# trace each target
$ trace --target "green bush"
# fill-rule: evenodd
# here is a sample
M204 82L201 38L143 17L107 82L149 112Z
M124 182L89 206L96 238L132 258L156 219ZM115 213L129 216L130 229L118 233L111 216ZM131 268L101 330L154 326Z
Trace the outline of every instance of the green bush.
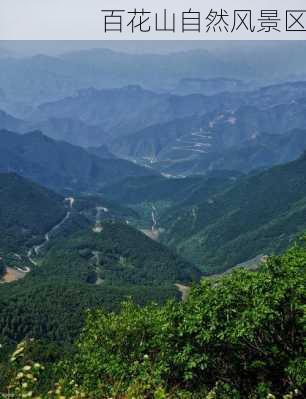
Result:
M123 304L120 312L116 314L98 310L88 312L86 325L76 345L74 354L56 366L59 383L50 393L51 397L100 399L104 398L131 399L180 399L302 399L306 396L305 373L306 358L305 353L306 314L305 278L306 249L303 244L287 251L283 256L271 258L256 272L238 270L219 279L203 279L200 284L194 287L185 302L170 301L164 305L152 305L141 307L128 301Z
M101 398L101 391L105 395L118 396L135 389L142 392L142 397L153 398L156 392L188 392L201 395L206 391L209 398L266 398L268 394L278 397L295 391L294 397L305 393L305 309L305 278L306 250L304 246L295 246L280 257L271 258L257 273L239 270L218 280L202 280L201 284L193 288L186 303L170 302L163 306L152 305L142 308L126 301L119 314L98 311L89 313L87 323L78 343L76 355L68 368L69 372L91 398Z

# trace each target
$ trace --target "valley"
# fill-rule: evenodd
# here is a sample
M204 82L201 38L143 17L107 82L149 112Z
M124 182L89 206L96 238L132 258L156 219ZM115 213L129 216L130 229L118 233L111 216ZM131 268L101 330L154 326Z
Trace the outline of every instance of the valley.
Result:
M168 247L196 266L205 274L215 274L243 263L263 252L271 254L282 250L304 229L303 224L293 227L291 221L303 212L303 197L288 198L286 213L270 214L247 233L240 223L252 214L258 214L261 221L263 206L254 202L251 213L245 187L254 194L258 188L256 180L261 170L299 158L306 147L304 124L306 89L305 82L286 82L263 86L224 81L228 91L211 91L213 86L221 83L216 79L183 83L209 88L210 93L160 93L135 85L119 88L80 89L75 95L42 103L21 118L1 112L0 170L16 173L58 192L63 202L62 216L40 237L36 236L32 245L19 254L28 258L28 265L20 266L38 268L56 239L91 225L94 233L103 234L105 221L118 220L141 231L151 239ZM275 235L279 224L290 224L281 240ZM249 244L260 231L265 231L269 238ZM122 113L122 104L128 104L129 109ZM111 210L103 204L111 200ZM267 190L273 190L273 177L270 185ZM237 252L235 248L241 246L245 249ZM28 131L38 128L44 131ZM88 138L80 138L86 132ZM134 104L142 105L135 110Z
M252 46L236 53L197 50L158 54L133 54L102 49L94 49L55 55L14 56L0 53L0 397L67 398L102 399L210 399L302 399L306 395L304 338L305 334L306 134L306 85L301 42L298 47L292 43L281 52L270 44L270 52Z

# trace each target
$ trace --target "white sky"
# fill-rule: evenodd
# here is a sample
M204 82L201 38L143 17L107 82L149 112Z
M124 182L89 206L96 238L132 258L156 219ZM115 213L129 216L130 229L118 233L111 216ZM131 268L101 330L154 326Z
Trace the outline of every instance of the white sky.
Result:
M184 0L140 0L0 0L0 40L18 40L22 39L37 40L87 40L124 39L155 40L160 38L170 40L183 40L187 37L191 40L225 40L229 38L237 40L306 40L306 32L286 32L286 11L291 10L305 10L305 0L188 0L188 3ZM180 18L183 12L190 10L201 12L201 21L204 26L205 18L213 9L216 13L225 9L229 12L230 23L234 22L234 10L252 10L252 24L259 18L261 10L277 10L280 18L278 25L282 31L278 32L272 29L268 35L257 30L251 33L249 29L241 29L228 33L223 30L214 33L202 28L201 32L193 31L182 33ZM101 11L106 9L141 10L143 7L153 14L163 12L164 8L170 13L175 13L178 19L176 32L166 32L160 33L152 29L144 34L138 30L131 34L130 30L126 29L121 32L104 32L104 16ZM125 27L127 15L123 13ZM306 25L306 12L302 20Z
M53 55L57 55L63 53L72 51L85 50L95 48L105 48L113 50L134 53L154 53L158 54L184 51L200 49L207 50L214 52L233 51L252 51L252 49L265 48L272 48L286 46L292 46L293 42L253 41L200 41L138 41L133 41L0 41L0 48L13 54L19 56L40 54Z

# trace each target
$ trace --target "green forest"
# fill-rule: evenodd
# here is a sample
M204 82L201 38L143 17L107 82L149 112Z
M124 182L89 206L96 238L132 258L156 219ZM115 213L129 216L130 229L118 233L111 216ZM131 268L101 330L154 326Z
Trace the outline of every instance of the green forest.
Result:
M53 343L48 345L41 340L25 339L14 348L2 344L1 382L3 394L13 398L86 398L91 399L114 398L158 398L249 399L304 398L306 393L306 359L305 355L306 311L305 283L306 271L306 247L304 238L280 256L270 258L255 272L240 269L218 278L204 278L194 285L185 301L168 301L162 305L152 303L141 307L130 300L125 301L117 312L108 312L103 306L87 312L85 325L73 346L66 349Z
M306 43L266 41L263 47L254 41L207 43L178 41L135 44L64 40L60 42L0 42L0 399L306 399L306 78L305 67ZM271 31L272 37L283 18L253 18L247 10L233 10L226 17L235 19L245 31L257 22L255 32ZM138 11L127 26L130 11L104 16L105 26L112 18L134 31L142 29L135 19L145 19ZM145 22L162 30L162 24L178 29L176 15L148 15ZM217 12L207 16L209 32L228 30ZM192 30L201 13L185 9L182 22Z
M142 178L127 180L126 193L131 202L127 204L114 193L121 191L115 183L100 194L77 194L67 199L14 174L1 175L2 189L0 274L10 268L31 268L21 280L0 285L0 390L4 398L86 399L213 399L300 399L305 397L306 360L305 355L305 276L306 248L305 239L296 240L305 229L305 155L294 162L255 174L232 179L232 175L172 180L168 189L163 178L153 177L145 182ZM264 262L259 266L232 269L238 262L249 260L255 255ZM159 241L154 241L142 232L143 226L158 233ZM104 196L108 190L113 193L108 199ZM43 243L35 253L35 245ZM279 256L262 257L275 253Z
M64 217L67 211L64 205L62 196L40 186L13 173L0 173L0 274L0 278L4 272L4 265L3 258L6 254L17 252L19 256L23 254L25 250L36 243L40 243L43 239L44 233L49 230Z
M138 303L143 305L151 301L163 302L168 298L179 298L179 293L174 283L188 283L199 280L201 274L196 268L159 243L155 242L133 228L118 222L103 222L103 231L97 234L88 228L67 235L66 239L56 238L44 257L36 258L39 264L22 280L0 286L0 338L16 343L25 337L40 338L47 338L53 341L68 343L72 342L80 332L86 309L102 306L109 311L118 310L120 303L130 296Z
M303 233L306 229L305 219L306 209L305 195L306 191L306 153L295 161L241 177L235 183L215 192L198 202L198 192L192 200L188 198L183 202L175 205L161 216L160 224L165 229L161 237L162 242L176 249L178 253L198 266L204 273L211 274L218 272L223 272L235 265L262 254L279 254L292 244L298 235Z

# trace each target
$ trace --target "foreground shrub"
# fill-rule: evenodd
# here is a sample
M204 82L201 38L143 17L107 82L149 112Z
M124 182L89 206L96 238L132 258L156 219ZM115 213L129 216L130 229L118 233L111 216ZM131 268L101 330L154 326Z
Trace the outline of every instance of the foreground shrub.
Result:
M217 280L203 279L200 285L192 289L187 301L183 303L170 302L162 307L153 305L142 308L127 301L119 314L109 314L99 310L88 315L86 327L78 343L78 350L72 364L68 365L70 375L91 398L99 398L102 392L107 396L119 396L130 392L141 391L140 397L157 397L163 393L186 392L199 393L214 397L265 398L270 394L279 397L287 394L301 398L305 392L305 334L306 330L305 301L305 276L306 254L305 246L294 246L282 256L269 259L257 273L240 270ZM221 388L231 394L221 394Z
M105 398L130 399L180 399L289 399L306 397L306 362L305 351L306 317L305 285L306 247L302 244L287 251L283 256L270 258L257 272L238 270L219 279L205 279L193 289L185 302L168 302L165 306L153 305L140 307L127 300L119 313L107 313L101 310L88 313L86 325L76 346L73 356L57 365L58 384L42 397L59 399L70 398L101 399ZM21 344L10 361L24 368L20 371L16 366L8 392L16 398L29 397L39 397L34 386L44 371L40 365L29 363L26 371L22 362L24 350Z

